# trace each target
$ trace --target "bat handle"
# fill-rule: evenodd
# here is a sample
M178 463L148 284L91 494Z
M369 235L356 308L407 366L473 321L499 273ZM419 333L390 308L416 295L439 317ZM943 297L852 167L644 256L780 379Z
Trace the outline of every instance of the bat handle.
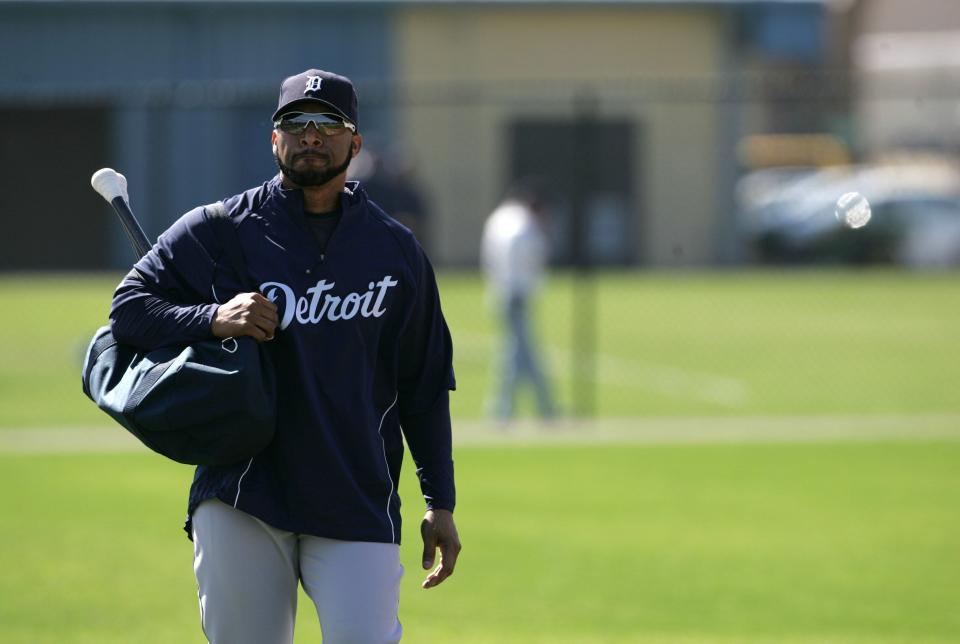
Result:
M122 196L118 196L111 200L111 204L121 220L122 226L130 242L136 251L138 258L141 258L149 252L152 246L143 230L131 210L129 206Z

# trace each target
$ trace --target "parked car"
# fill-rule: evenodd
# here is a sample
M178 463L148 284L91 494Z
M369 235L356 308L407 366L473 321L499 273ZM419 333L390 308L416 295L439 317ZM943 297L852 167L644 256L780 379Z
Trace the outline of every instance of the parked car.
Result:
M826 168L779 168L756 171L745 176L737 186L738 225L749 259L764 263L894 263L913 267L960 266L960 170L950 163L891 163L882 165L842 166ZM858 192L870 202L872 218L863 228L851 229L842 224L835 214L838 198L849 192Z

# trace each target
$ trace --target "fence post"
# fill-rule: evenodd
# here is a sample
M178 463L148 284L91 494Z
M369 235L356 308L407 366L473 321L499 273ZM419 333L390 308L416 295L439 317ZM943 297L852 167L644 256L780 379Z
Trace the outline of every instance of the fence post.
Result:
M594 182L594 165L586 152L595 148L596 133L593 126L598 122L599 103L596 93L589 87L582 87L573 98L575 152L573 161L574 179L571 189L571 204L572 260L573 272L572 287L573 291L571 316L573 326L571 415L580 418L594 417L596 410L596 370L595 366L596 316L597 303L593 260L589 243L590 227L587 219L590 196Z

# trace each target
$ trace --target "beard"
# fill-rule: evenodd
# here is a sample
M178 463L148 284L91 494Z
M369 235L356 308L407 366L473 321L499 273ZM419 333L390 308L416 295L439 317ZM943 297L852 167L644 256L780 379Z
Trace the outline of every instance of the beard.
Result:
M344 161L339 165L322 169L298 170L284 164L276 153L274 153L275 162L283 175L293 183L299 187L316 187L324 185L347 170L352 158L351 151L348 150ZM293 155L292 160L294 163L298 155Z

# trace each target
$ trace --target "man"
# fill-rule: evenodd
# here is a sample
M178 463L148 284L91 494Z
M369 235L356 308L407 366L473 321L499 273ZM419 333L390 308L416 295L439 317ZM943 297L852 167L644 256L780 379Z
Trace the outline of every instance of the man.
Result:
M205 207L193 209L175 223L118 287L110 314L116 339L145 349L206 338L248 336L266 344L275 362L278 389L277 434L269 448L249 461L226 467L198 466L190 492L186 530L193 540L203 630L212 644L267 644L292 642L299 580L316 606L325 643L398 642L402 631L398 620L400 513L397 486L406 436L428 508L421 525L424 569L433 567L438 547L441 561L422 584L430 589L452 574L461 545L452 515L455 503L448 392L454 388L451 339L441 311L433 269L412 235L369 200L358 184L345 182L348 165L361 148L357 97L350 79L315 68L283 80L272 135L273 152L281 172L271 181L223 201L247 262L246 275L239 275L228 262ZM257 293L243 287L248 283L260 285Z
M533 386L540 415L545 419L554 418L555 408L530 330L529 311L531 301L543 282L547 264L549 244L545 229L546 205L544 190L533 179L519 181L509 190L504 200L489 217L485 224L481 241L481 261L488 281L489 293L504 323L504 349L502 357L500 383L493 412L502 422L513 418L515 391L527 379Z
M398 221L411 230L423 248L430 249L430 243L428 226L429 216L427 201L418 187L414 165L408 157L398 148L381 155L371 155L368 172L363 184L368 194Z

